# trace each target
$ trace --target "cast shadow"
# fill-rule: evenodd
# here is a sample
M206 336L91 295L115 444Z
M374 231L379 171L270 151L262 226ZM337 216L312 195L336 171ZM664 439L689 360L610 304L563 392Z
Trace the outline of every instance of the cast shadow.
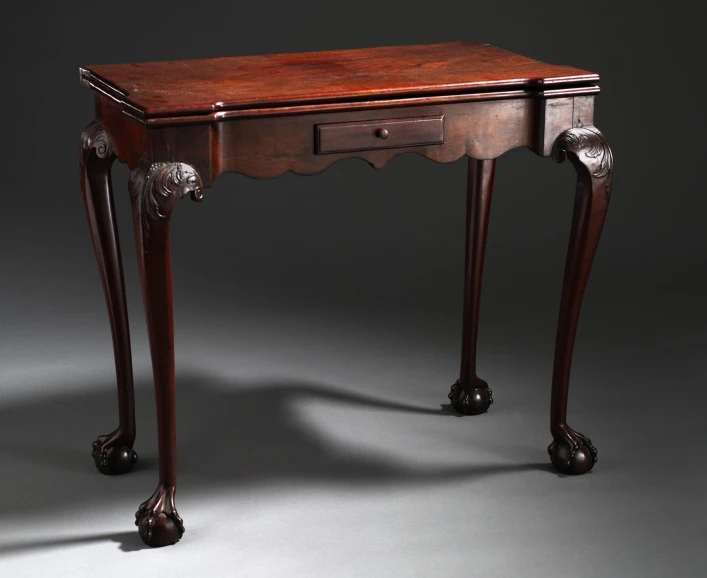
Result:
M29 553L35 551L42 551L53 548L76 545L106 542L114 542L118 544L121 551L126 552L133 552L151 548L144 544L136 531L129 532L106 533L90 535L83 535L40 540L8 542L0 544L0 557L4 554L14 554Z
M414 465L337 444L309 425L297 408L298 404L315 401L342 404L368 412L377 411L409 414L412 419L446 419L457 417L448 404L436 409L347 392L321 384L271 380L245 384L222 381L215 377L189 373L178 376L178 431L180 491L196 493L222 488L258 487L269 484L372 485L435 484L462 479L468 480L529 470L548 471L547 464L465 464L440 467ZM150 495L157 482L156 440L153 393L146 383L137 387L138 439L135 446L139 456L135 471L123 476L103 476L96 471L91 456L91 443L96 436L115 428L117 405L113 384L86 389L62 391L58 384L53 387L56 394L0 404L0 454L4 471L0 479L0 513L17 517L45 514L48 510L72 513L97 509L108 497L118 501L133 499L136 505ZM28 551L37 548L111 540L119 542L123 551L134 551L140 544L135 531L0 545L0 553ZM468 418L469 428L477 418Z

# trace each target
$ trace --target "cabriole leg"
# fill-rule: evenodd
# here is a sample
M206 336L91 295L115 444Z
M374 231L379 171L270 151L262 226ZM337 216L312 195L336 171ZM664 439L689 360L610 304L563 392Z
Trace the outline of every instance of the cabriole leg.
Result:
M582 300L605 218L610 197L613 162L612 152L604 136L593 126L568 129L560 135L554 144L553 156L556 161L563 162L568 157L574 166L578 177L575 203L564 277L556 341L551 400L551 433L554 439L548 449L553 465L559 472L567 474L582 474L590 471L597 460L597 451L589 438L571 428L567 423L568 390L573 350Z
M87 127L80 139L79 157L81 186L95 253L108 309L115 359L118 395L119 421L118 427L109 434L100 436L93 444L93 456L97 469L104 474L121 474L130 471L137 460L137 455L133 449L136 434L135 417L134 390L128 317L120 246L116 221L110 173L114 157L109 138L102 124L95 120Z
M159 480L157 488L151 497L141 505L136 513L136 523L143 541L150 546L164 546L177 542L184 533L184 526L175 506L176 478L176 418L173 310L169 229L171 213L178 200L190 193L195 200L201 200L202 184L199 175L191 166L176 162L151 164L143 158L131 173L129 184L132 202L137 250L152 360L157 413L159 465Z
M466 415L472 415L486 412L493 402L492 393L486 382L477 376L476 367L476 358L479 310L484 259L495 168L495 160L477 160L469 157L467 194L465 272L463 311L462 356L459 380L453 385L449 397L453 407L459 412Z

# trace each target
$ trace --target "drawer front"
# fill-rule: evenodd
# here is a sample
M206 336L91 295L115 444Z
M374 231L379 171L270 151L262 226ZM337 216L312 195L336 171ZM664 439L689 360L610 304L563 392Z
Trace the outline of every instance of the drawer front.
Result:
M440 144L444 143L443 124L443 115L425 117L393 119L344 123L320 124L315 126L316 134L316 154L338 153L354 151L406 147Z

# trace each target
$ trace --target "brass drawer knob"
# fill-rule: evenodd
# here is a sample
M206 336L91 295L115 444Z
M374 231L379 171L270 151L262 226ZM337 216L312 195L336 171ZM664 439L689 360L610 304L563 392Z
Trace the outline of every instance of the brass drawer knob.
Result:
M388 138L389 134L388 130L386 129L378 129L376 133L378 137L384 140Z

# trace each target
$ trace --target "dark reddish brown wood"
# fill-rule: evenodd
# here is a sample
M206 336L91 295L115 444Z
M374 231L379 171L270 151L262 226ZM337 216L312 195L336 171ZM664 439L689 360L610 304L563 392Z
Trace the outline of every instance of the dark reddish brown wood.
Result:
M465 155L480 159L493 159L514 148L526 147L543 156L548 156L554 141L561 132L593 116L593 96L586 96L533 100L527 99L469 102L375 110L363 110L309 114L239 118L210 124L148 128L122 113L118 105L100 94L96 105L97 113L111 135L118 158L133 168L141 156L162 160L175 158L194 166L201 174L205 186L209 186L219 174L234 172L257 178L274 178L288 171L309 175L319 173L338 160L355 156L379 169L397 155L408 153L420 154L436 162L452 162ZM365 122L376 123L385 120L444 115L444 144L412 146L326 154L316 154L316 126L322 124Z
M394 157L406 153L415 153L440 163L455 161L466 155L482 159L494 159L510 149L524 146L533 147L536 139L535 126L537 107L533 101L520 99L488 102L477 102L382 110L239 119L217 123L213 128L213 176L235 171L259 179L276 177L288 171L308 175L319 173L340 159L355 157L363 159L376 168L381 168ZM317 125L344 122L361 122L373 124L385 120L401 118L439 116L444 116L444 144L390 148L316 155L314 134ZM571 126L571 108L565 119L564 129ZM272 148L272 142L279 143L276 152Z
M379 121L366 121L346 123L319 124L315 126L316 139L316 154L324 154L338 152L347 152L377 149L385 149L442 144L444 142L443 119L442 115L426 117L395 119L383 119Z
M202 189L223 173L238 173L257 178L273 178L289 171L307 175L321 172L338 160L356 157L379 169L400 153L414 153L443 164L469 156L462 362L459 379L449 395L455 408L466 414L485 412L492 400L491 391L476 373L476 350L483 261L496 158L511 149L524 146L541 156L570 157L578 172L577 197L558 328L552 395L550 456L556 468L565 473L584 473L591 468L597 453L588 439L566 425L569 373L580 304L608 202L612 157L607 143L593 125L597 75L572 68L549 65L476 42L295 54L100 66L80 70L83 83L95 90L97 120L83 136L81 154L82 185L113 328L120 398L120 428L98 440L96 453L115 447L115 470L128 465L133 455L132 379L122 276L109 177L113 155L132 169L130 183L138 256L153 365L158 418L159 480L156 490L135 515L141 536L150 545L174 544L185 531L174 502L176 487L175 383L169 221L173 207L187 193L200 200Z
M169 229L171 213L178 200L190 193L195 200L201 200L203 185L197 172L190 166L180 162L152 163L143 158L131 172L129 186L132 202L135 235L151 352L155 390L158 428L159 484L152 497L142 504L136 513L136 524L143 541L150 546L162 546L176 543L184 533L184 524L177 511L174 500L177 479L176 458L176 403L172 285Z
M448 94L433 96L397 98L389 99L295 105L290 106L240 109L198 115L144 118L125 110L123 113L151 128L205 124L240 118L251 118L269 116L281 116L301 114L363 110L389 109L393 107L406 107L471 102L492 101L514 99L550 99L583 95L593 95L599 92L598 85L588 85L546 89L515 89L490 92L486 91L456 94Z
M115 360L118 397L119 423L117 428L109 434L100 436L93 444L93 456L97 469L104 474L121 474L130 471L137 460L137 455L133 448L136 435L134 391L128 317L122 263L113 197L110 170L115 158L110 141L102 123L94 120L81 135L79 152L80 178L84 202L95 253L108 309Z
M209 114L222 111L342 102L366 101L415 96L433 96L515 88L536 90L569 85L586 85L600 80L598 75L572 67L547 64L486 44L475 42L449 42L445 43L298 53L91 66L80 69L83 81L123 104L127 112L139 118L171 117Z
M464 290L461 367L459 379L452 387L449 397L456 410L463 414L472 415L486 412L493 402L492 393L486 381L479 378L476 369L476 358L479 311L485 251L495 171L495 160L477 160L469 157L468 168Z
M587 437L569 427L566 420L570 371L574 344L582 301L604 222L610 197L613 165L613 156L606 138L594 127L568 129L560 135L553 150L553 157L560 163L568 157L576 169L578 178L574 211L565 271L556 340L551 406L551 432L554 440L548 449L554 466L562 473L579 474L588 472L597 460L597 451Z
M123 113L121 107L109 99L96 94L95 103L95 115L102 123L105 129L110 136L113 152L119 161L128 164L132 169L142 155L150 155L151 143L151 133L145 126L132 120Z

